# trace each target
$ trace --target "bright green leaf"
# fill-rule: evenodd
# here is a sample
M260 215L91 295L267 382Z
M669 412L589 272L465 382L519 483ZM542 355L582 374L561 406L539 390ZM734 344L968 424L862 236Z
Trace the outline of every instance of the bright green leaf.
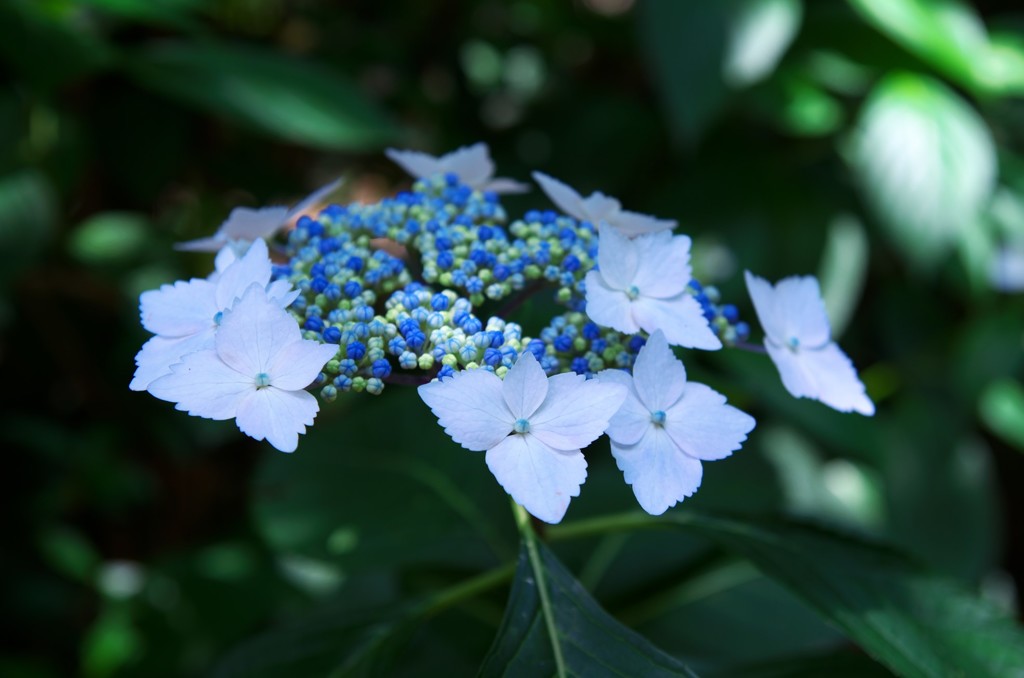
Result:
M819 272L822 293L832 329L833 338L839 338L847 326L861 297L866 279L869 260L869 241L863 225L852 215L840 215L829 225L828 237Z
M864 106L850 157L868 201L879 219L910 260L923 267L935 265L947 251L961 239L966 229L975 227L994 190L996 167L994 144L989 130L976 112L953 92L937 81L910 74L894 74L879 83Z
M561 675L584 676L612 675L648 677L694 675L685 665L652 645L640 635L620 623L603 610L584 588L544 545L537 543L539 562L532 562L525 542L521 548L516 574L502 626L480 669L480 676L535 675ZM545 622L539 583L547 585L555 638L549 635L549 627ZM553 649L553 642L559 645L562 662L559 668Z
M128 609L119 605L112 605L105 611L100 616L87 631L82 641L82 665L83 675L89 678L100 678L115 675L141 650L142 640L139 634L133 626Z
M850 0L851 4L865 19L902 46L948 76L969 87L979 83L976 74L977 64L988 59L989 45L984 25L973 9L957 0Z
M100 265L126 262L141 251L146 242L148 231L147 221L143 215L120 212L104 212L91 217L78 226L69 240L69 248L73 256L83 263L94 265Z
M982 419L991 430L1009 443L1024 451L1024 386L1012 377L992 382L983 392L979 406Z
M723 66L724 80L733 87L744 87L765 79L772 73L796 35L802 19L803 7L800 0L748 0L741 5L731 26L729 45Z
M271 51L235 45L203 43L170 43L151 47L131 55L127 61L128 71L141 86L154 88L175 99L231 121L244 124L286 141L332 150L359 150L379 148L395 136L396 130L385 114L344 78L318 64L299 61Z

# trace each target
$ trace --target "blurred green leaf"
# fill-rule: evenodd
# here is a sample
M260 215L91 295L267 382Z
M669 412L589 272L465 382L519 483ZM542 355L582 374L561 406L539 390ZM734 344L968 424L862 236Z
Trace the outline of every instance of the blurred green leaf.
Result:
M830 654L788 658L784 660L743 666L733 672L729 672L724 675L734 675L746 678L820 678L824 676L831 678L882 678L892 676L893 674L863 654L848 650L842 650Z
M961 84L970 87L979 84L976 72L979 63L988 59L989 46L984 24L971 7L957 0L850 0L851 4L865 19L902 46Z
M80 224L71 235L68 245L71 254L83 263L93 265L106 265L126 262L139 253L146 244L148 236L148 221L143 215L124 212L104 212L92 216Z
M680 2L673 0L647 0L638 6L638 22L641 43L652 69L655 83L667 110L670 125L678 141L691 146L696 142L725 102L727 91L722 72L729 32L732 9L737 5L737 0L724 0L712 3Z
M50 566L65 576L91 586L101 563L100 557L90 542L78 531L68 526L54 526L40 531L38 538L40 551Z
M388 389L380 398L363 399L336 421L320 421L297 455L267 455L255 479L254 512L262 533L278 554L295 554L338 565L344 574L425 561L446 562L464 566L493 564L496 554L511 557L511 541L504 541L512 526L503 520L504 532L492 522L505 514L505 494L491 482L482 457L453 444L413 390Z
M869 241L863 225L854 216L846 214L838 217L829 225L826 247L820 266L819 273L822 294L831 325L833 338L838 339L846 328L860 299L865 284L869 262Z
M864 106L850 157L867 199L879 219L910 260L921 267L934 266L948 250L960 240L966 229L975 228L994 189L996 171L995 148L990 132L976 112L953 92L937 81L908 73L889 75L879 83Z
M5 281L31 263L53 236L57 208L55 195L48 181L39 173L32 170L26 170L0 178L0 267L0 281Z
M739 6L737 14L731 24L728 50L724 58L723 71L725 81L732 87L745 87L765 79L771 74L798 32L802 18L803 6L800 0L747 0Z
M89 678L101 678L117 674L141 649L141 638L133 626L129 612L126 607L114 604L109 606L90 627L82 641L82 663L83 675Z
M983 421L993 432L1009 443L1024 451L1024 385L1011 377L991 382L983 393L978 407Z
M582 676L613 675L654 677L663 676L694 675L685 665L652 645L640 635L621 624L603 610L584 588L543 544L537 543L540 571L535 571L525 543L521 546L516 574L502 626L480 669L479 676L534 675L574 675ZM546 625L538 582L547 584L554 629ZM552 647L552 642L559 643L564 664L559 668ZM549 631L557 635L553 640Z
M283 140L327 150L367 150L379 148L396 136L396 129L388 118L355 87L340 75L317 63L300 61L272 51L230 44L177 42L160 44L138 51L128 57L125 67L140 86L155 89L174 99L234 122L242 123Z
M78 0L79 5L97 10L109 15L136 22L187 29L199 26L190 15L203 7L203 0Z
M113 51L103 38L87 27L78 24L72 15L46 12L45 3L28 0L11 0L0 3L0 57L21 76L21 82L32 90L45 93L111 65L114 60Z
M902 675L946 675L951 666L966 676L1012 676L1024 671L1024 631L993 605L944 578L925 572L895 553L850 534L843 534L795 521L736 520L697 515L692 522L694 528L749 559L767 575L784 584L848 634L874 658Z

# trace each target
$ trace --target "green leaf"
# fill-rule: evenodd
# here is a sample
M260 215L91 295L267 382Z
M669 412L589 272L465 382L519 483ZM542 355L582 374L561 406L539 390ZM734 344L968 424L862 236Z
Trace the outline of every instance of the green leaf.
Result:
M861 222L851 215L840 215L829 225L828 238L819 271L822 293L831 325L833 338L839 338L847 326L861 296L866 279L869 260L869 244L867 235Z
M694 530L750 561L767 576L775 579L847 634L870 655L901 676L944 676L953 673L968 676L1004 676L1024 673L1024 632L1006 613L947 578L933 574L888 547L856 535L792 519L765 520L680 512L658 520L639 514L615 516L553 527L547 532L551 538L564 538L617 529L633 529L645 525Z
M994 143L988 128L976 112L953 92L939 82L913 74L903 73L889 76L878 84L864 107L849 157L870 205L893 239L911 261L924 268L935 266L948 250L960 241L966 230L976 227L995 187L996 165Z
M92 216L78 226L69 240L69 248L72 255L83 263L95 265L113 264L127 261L139 253L146 244L148 230L147 221L143 215L123 212L104 212Z
M725 81L732 87L746 87L770 76L797 34L803 16L803 7L800 0L748 0L742 4L731 26L729 45L723 65Z
M989 57L989 44L984 24L972 8L956 0L850 0L851 4L865 19L900 45L948 76L969 87L979 84L978 69Z
M1024 385L1011 377L991 382L983 393L979 406L982 419L989 428L1007 442L1024 451Z
M670 125L679 141L691 146L695 143L725 102L727 93L722 71L729 33L731 12L737 0L725 0L713 3L681 2L674 0L648 0L639 5L639 28L642 42L655 84L666 107Z
M41 174L30 169L0 178L0 265L0 281L4 281L31 263L33 259L53 237L56 217L56 197L50 184Z
M299 61L271 51L236 45L204 43L168 43L145 49L129 57L126 68L141 86L155 89L183 103L287 141L331 150L362 150L379 148L396 136L396 130L385 114L344 78L318 64Z
M516 574L502 626L480 669L480 676L535 675L597 676L602 675L642 676L648 677L694 675L685 665L652 645L640 635L620 623L603 610L584 588L543 544L536 543L537 559L532 558L525 540L520 550ZM540 588L547 586L547 598L550 602L550 624L546 621ZM555 658L553 643L559 647L561 657Z

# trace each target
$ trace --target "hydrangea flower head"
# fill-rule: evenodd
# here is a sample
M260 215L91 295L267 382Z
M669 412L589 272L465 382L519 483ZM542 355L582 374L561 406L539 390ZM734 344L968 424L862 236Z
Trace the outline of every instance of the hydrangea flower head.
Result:
M495 166L490 157L488 146L482 142L469 146L460 148L443 156L437 157L422 152L392 149L387 149L386 155L411 175L419 179L440 175L454 174L460 182L476 190L489 191L500 194L521 193L529 190L528 185L506 178L494 178Z
M747 271L746 283L758 317L765 331L764 346L779 372L785 388L795 397L816 399L837 410L845 412L854 411L871 416L875 409L850 360L831 338L831 329L817 280L810 276L794 276L785 278L774 285Z
M462 446L473 451L486 451L486 464L503 488L533 516L550 523L557 523L563 518L572 497L578 496L580 487L586 478L587 463L581 450L600 436L627 394L622 385L589 380L577 374L562 374L548 378L531 352L524 352L503 380L489 371L478 369L459 372L448 378L420 386L418 392L449 435Z
M302 339L298 324L275 300L269 297L263 285L254 282L224 315L216 334L213 348L191 352L170 368L171 373L153 381L148 390L156 397L176 404L176 408L193 415L217 420L234 419L242 432L258 440L265 439L280 451L289 452L296 450L299 435L311 424L319 408L316 398L303 389L315 379L326 362L335 356L338 347Z
M175 249L187 251L203 251L214 252L220 250L230 243L239 242L246 244L262 239L270 238L288 223L291 219L319 203L340 187L342 180L338 179L318 189L291 208L283 206L271 206L259 208L235 207L213 236L177 243Z
M702 480L702 462L723 459L738 449L756 423L752 417L726 403L726 398L704 384L688 382L683 364L673 354L664 335L660 331L654 333L640 351L633 368L632 376L621 370L604 370L597 376L600 381L622 385L627 388L627 395L621 408L611 419L607 432L611 442L612 453L642 508L652 515L659 515L697 490Z
M672 236L667 230L631 239L606 226L599 230L598 268L586 274L586 313L596 323L629 334L662 330L671 345L712 350L721 348L721 342L711 329L700 305L686 289L691 279L689 236Z
M552 201L565 213L583 221L587 221L596 225L603 223L610 225L630 237L672 229L677 225L677 221L659 219L654 217L621 209L620 201L597 191L585 198L568 185L540 172L534 172L533 177Z
M224 312L255 282L265 287L269 297L282 308L288 306L298 295L287 281L280 280L271 283L271 264L266 243L257 239L244 255L226 266L214 279L194 279L161 286L158 290L145 291L140 297L140 313L143 327L156 335L144 344L136 359L137 368L130 386L132 390L145 391L153 380L170 372L170 366L192 351L211 348L215 332Z

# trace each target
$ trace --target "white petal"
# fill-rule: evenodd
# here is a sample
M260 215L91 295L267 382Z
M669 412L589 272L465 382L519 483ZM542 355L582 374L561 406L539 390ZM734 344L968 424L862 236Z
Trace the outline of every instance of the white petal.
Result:
M479 190L492 192L498 194L519 194L528 192L532 189L530 185L510 178L498 177L486 182L479 187Z
M673 220L665 220L642 214L625 210L621 210L609 223L629 237L635 237L640 235L674 229L678 223Z
M387 157L404 169L407 173L417 178L424 178L444 173L444 169L438 158L425 153L413 151L405 151L394 149L387 149L385 153Z
M668 231L638 237L633 240L636 246L639 264L633 281L643 297L658 298L670 298L682 293L690 281L692 276L689 263L691 242L689 237L684 235L672 237Z
M298 435L304 433L306 426L312 425L319 408L316 398L306 391L286 391L271 387L251 390L237 408L236 423L242 432L257 440L265 439L277 449L283 452L294 452L298 443Z
M579 495L579 490L587 475L585 458L579 450L557 451L550 448L533 435L510 435L492 449L488 450L485 458L488 467L503 488L532 515L548 523L559 523L566 512L571 498Z
M585 215L587 220L596 225L600 222L604 222L609 223L619 215L621 207L621 203L616 199L599 192L594 192L589 196L582 200L581 207Z
M189 281L178 281L171 285L163 285L157 290L151 290L140 294L140 312L142 325L150 332L168 337L177 337L190 335L213 326L215 314L220 310L216 305L215 286L205 279L193 279Z
M585 276L586 298L586 314L597 324L605 327L609 327L628 334L634 334L640 330L640 326L636 323L631 310L631 303L625 292L611 288L606 284L599 271L589 271Z
M268 298L265 289L255 282L223 317L215 338L217 352L221 359L236 370L253 378L262 373L270 374L271 367L279 352L289 345L301 340L301 333L295 319L280 307L278 303Z
M176 403L176 409L186 411L191 415L218 420L234 418L240 404L247 394L256 390L253 378L238 373L227 365L210 349L187 354L181 362L173 366L171 374L158 378L149 385L148 391L157 398Z
M479 142L470 146L460 148L441 157L440 161L445 170L456 174L463 183L478 190L493 176L495 167L489 155L489 150L486 144Z
M675 357L663 333L660 331L654 332L639 352L633 367L634 386L641 401L647 408L649 413L666 410L678 401L686 386L686 373L683 363Z
M635 495L642 508L651 515L660 515L680 501L691 495L699 488L702 477L702 467L700 461L681 452L662 428L652 426L641 440L636 445L624 446L612 442L611 449L619 468L623 471L626 482L632 486Z
M175 243L172 248L181 251L214 252L221 249L229 240L222 234L218 233L212 236Z
M688 455L706 461L723 459L739 448L755 424L755 419L736 408L726 404L726 398L704 384L691 382L687 385L682 397L674 406L666 411L665 429L677 446Z
M776 310L775 292L773 287L767 280L745 270L745 279L747 288L754 306L755 311L766 335L778 343L785 343L784 327L781 321L781 314Z
M496 446L512 431L515 419L505 402L502 393L502 380L484 369L458 371L451 377L419 386L417 390L421 398L438 418L440 424L453 440L469 450L482 451Z
M300 290L292 289L290 281L282 279L270 283L267 287L267 297L279 304L280 308L287 308L300 295Z
M582 207L582 198L579 193L566 184L541 172L533 172L532 176L552 202L564 213L579 219L586 219L587 216Z
M625 371L618 369L608 369L600 372L595 376L598 380L607 383L617 383L627 388L627 395L619 409L610 419L606 432L611 440L621 445L630 445L639 441L646 431L652 425L651 412L642 404L634 387L634 378Z
M548 379L548 389L547 396L539 408L529 420L531 433L544 443L556 449L567 450L585 447L598 438L606 429L611 418L619 409L626 397L627 388L619 384L586 379L583 375L571 374L559 374Z
M283 227L288 218L288 208L281 206L254 208L238 207L232 210L228 217L219 229L218 234L222 235L228 240L236 240L253 241L273 236L279 229Z
M509 370L504 379L502 389L503 397L514 419L523 418L527 419L534 414L545 398L548 392L548 379L543 369L532 353L525 350L514 366Z
M214 332L212 328L186 337L167 338L157 335L147 341L135 357L137 368L129 386L131 390L145 391L155 379L171 373L171 366L181 361L184 356L195 351L212 349L214 345Z
M285 345L272 357L266 370L272 386L287 391L304 389L312 383L327 362L336 356L338 347L331 344L324 344L308 340L299 340Z
M805 397L815 399L839 411L855 411L868 416L874 414L874 405L865 393L865 389L849 359L833 341L818 350L801 349L795 352L766 340L765 345L771 358L778 369L784 385L789 392L796 397Z
M251 245L245 255L224 270L218 279L216 285L216 302L219 310L225 310L231 307L236 299L240 298L254 282L265 288L271 279L271 263L266 243L260 239L256 239Z
M214 260L215 268L214 273L207 280L215 281L219 276L225 270L239 258L239 254L235 244L230 242L225 244L217 253Z
M775 287L776 304L775 309L781 316L780 321L783 326L784 338L796 337L802 346L818 348L830 341L830 326L827 314L816 278L809 276L792 276L779 281Z
M598 257L599 271L606 284L612 289L629 290L634 283L634 279L640 264L637 245L632 241L613 228L605 226L599 229L599 242Z
M676 297L668 299L652 299L641 297L634 301L630 307L637 323L644 331L651 333L662 329L669 344L691 348L714 350L721 348L721 341L715 336L702 312L700 305L692 296L684 292Z
M286 220L303 213L309 210L317 208L320 204L326 202L326 198L339 189L343 183L343 178L338 178L311 193L291 208L286 216Z

